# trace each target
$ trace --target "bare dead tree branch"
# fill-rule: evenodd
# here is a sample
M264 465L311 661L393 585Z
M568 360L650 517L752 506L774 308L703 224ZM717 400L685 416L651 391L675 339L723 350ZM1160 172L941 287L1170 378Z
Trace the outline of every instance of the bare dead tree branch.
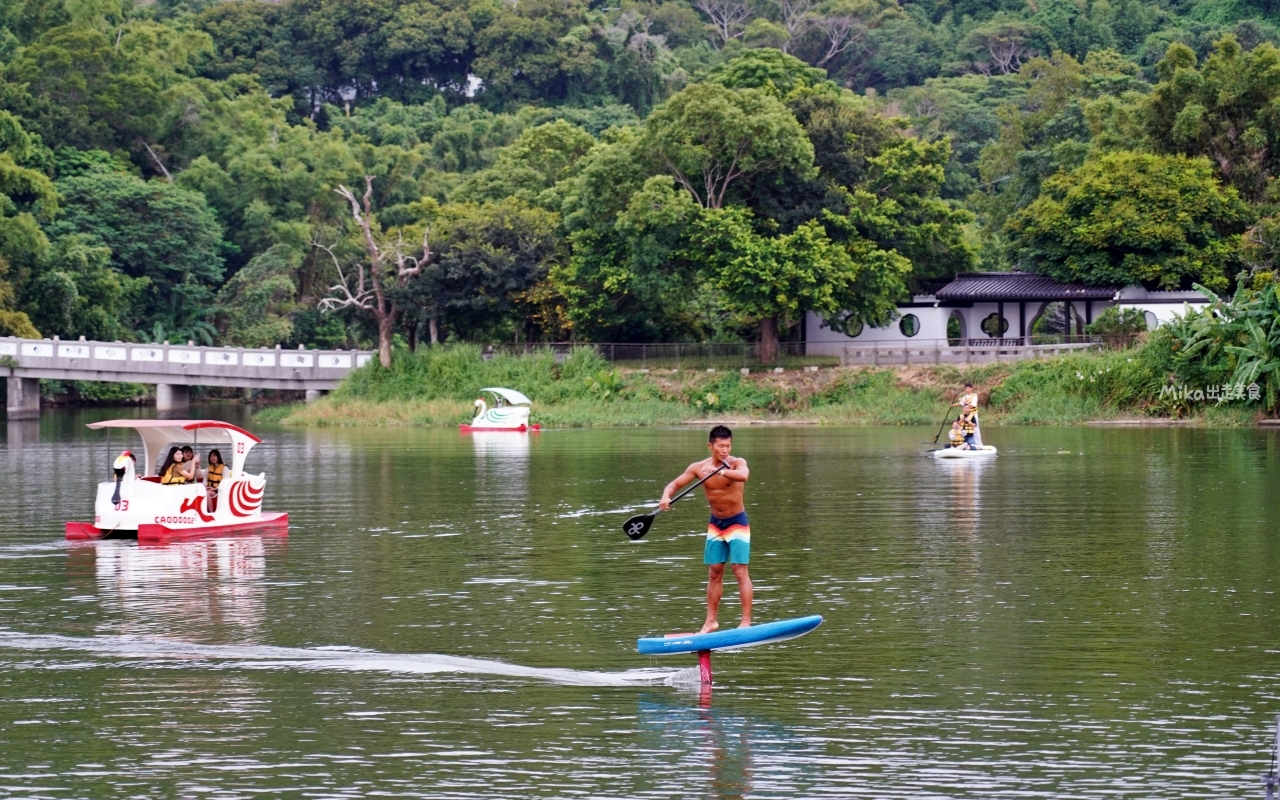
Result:
M1007 75L1018 71L1022 65L1022 57L1026 52L1022 42L1015 37L995 36L988 39L987 50L1001 73Z
M721 40L721 48L730 40L741 36L744 31L743 22L750 16L750 11L744 0L696 0L694 5L710 19L712 27Z
M819 62L820 67L825 65L838 56L856 45L860 44L865 37L866 29L858 20L851 16L818 17L814 23L823 33L827 41L827 50Z
M154 151L145 140L139 138L138 140L146 150L153 162L161 172L169 183L173 182L172 176Z
M813 0L773 0L774 5L778 8L782 26L787 31L788 39L783 44L782 50L789 53L793 43L805 34L814 22L811 12L815 4Z
M334 190L347 201L354 221L361 232L366 256L355 263L353 272L344 271L333 246L314 241L313 245L329 254L339 277L339 283L329 288L330 296L320 300L321 309L353 308L371 314L379 326L379 359L382 366L389 367L391 360L391 340L398 307L389 290L404 289L409 279L421 273L432 257L429 241L430 225L424 229L421 256L407 255L402 231L397 232L395 241L388 246L379 243L373 220L373 176L365 176L365 193L359 198L343 184Z

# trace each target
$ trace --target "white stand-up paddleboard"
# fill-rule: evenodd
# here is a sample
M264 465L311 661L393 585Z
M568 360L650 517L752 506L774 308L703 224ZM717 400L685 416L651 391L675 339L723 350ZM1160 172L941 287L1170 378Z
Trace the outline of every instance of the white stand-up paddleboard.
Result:
M980 458L988 456L994 456L997 452L997 448L988 445L978 449L946 448L934 450L932 455L936 458Z

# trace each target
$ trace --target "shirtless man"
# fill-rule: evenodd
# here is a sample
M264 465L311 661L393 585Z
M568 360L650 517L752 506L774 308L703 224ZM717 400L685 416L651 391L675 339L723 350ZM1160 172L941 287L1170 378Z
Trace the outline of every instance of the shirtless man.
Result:
M753 589L748 570L750 546L750 527L743 500L744 487L750 476L746 460L730 456L733 435L726 426L715 426L710 433L708 446L711 456L691 465L665 488L659 503L660 509L669 510L672 496L684 486L710 474L723 464L729 468L706 480L702 485L711 509L711 514L704 551L704 563L708 566L707 615L701 634L718 629L717 614L723 591L723 578L726 562L730 565L739 586L742 614L740 627L750 626Z

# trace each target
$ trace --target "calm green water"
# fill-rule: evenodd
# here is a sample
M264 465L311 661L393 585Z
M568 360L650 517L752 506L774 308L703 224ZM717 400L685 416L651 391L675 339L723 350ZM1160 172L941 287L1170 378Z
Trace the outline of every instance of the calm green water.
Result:
M1261 797L1274 716L1280 712L1280 546L1275 529L1280 452L1275 434L1254 431L1059 429L988 429L1001 454L991 463L938 463L921 455L932 429L740 429L734 452L748 459L758 621L822 612L828 620L815 634L774 647L716 656L717 685L708 705L684 684L693 658L651 659L634 654L636 636L694 628L702 617L704 504L688 502L661 518L643 543L628 542L618 525L703 449L703 430L552 431L528 438L422 431L261 429L226 407L203 411L249 425L267 438L249 464L270 474L265 509L291 512L288 538L245 537L144 549L134 542L64 543L62 522L91 515L91 483L109 461L103 435L82 425L113 413L49 413L37 424L10 424L0 460L0 797L633 797L1116 798Z

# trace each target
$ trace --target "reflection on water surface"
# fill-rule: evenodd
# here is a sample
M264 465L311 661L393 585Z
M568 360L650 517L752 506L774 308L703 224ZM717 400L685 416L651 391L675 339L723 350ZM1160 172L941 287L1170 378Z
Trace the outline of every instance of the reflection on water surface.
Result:
M1001 454L988 462L937 462L921 455L932 430L741 429L734 450L752 464L753 575L761 621L822 612L828 621L812 635L774 647L715 657L718 685L708 704L685 685L693 659L646 659L634 653L637 636L687 628L701 619L703 509L680 506L638 544L621 535L619 521L656 498L663 484L703 451L704 430L545 431L538 435L460 434L454 430L268 430L234 417L266 438L248 467L271 473L266 508L291 512L289 537L245 537L142 548L130 541L65 544L61 522L86 516L106 443L82 424L114 413L94 410L8 426L0 458L0 737L0 795L16 797L250 796L609 797L1259 797L1277 699L1275 498L1280 471L1275 434L1253 431L1022 429L988 431Z

